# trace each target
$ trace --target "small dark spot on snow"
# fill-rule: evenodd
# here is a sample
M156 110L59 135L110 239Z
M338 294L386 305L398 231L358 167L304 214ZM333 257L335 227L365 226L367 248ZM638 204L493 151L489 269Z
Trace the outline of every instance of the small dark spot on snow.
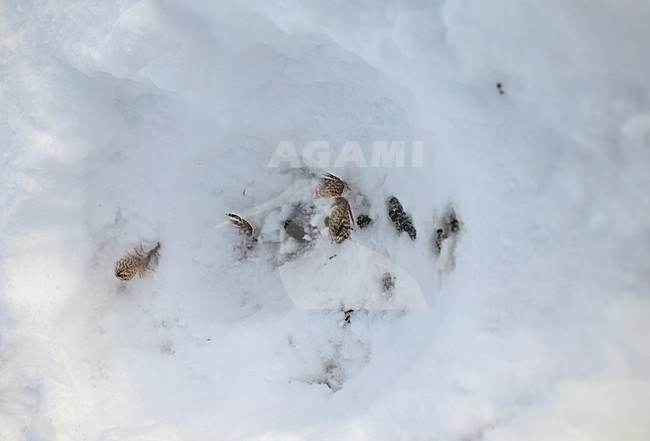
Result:
M455 249L461 232L464 228L464 224L460 219L452 206L448 206L441 218L436 221L436 231L434 237L434 251L436 256L440 259L439 268L449 271L453 269L455 265Z
M390 292L394 290L395 286L396 277L390 273L383 273L381 281L382 281L382 285L385 292Z
M292 219L285 220L283 225L285 230L289 236L295 239L300 242L307 242L308 240L306 239L307 233L304 228Z
M362 214L357 217L357 218L356 222L360 229L362 229L368 226L372 223L372 219L367 215L366 214Z
M502 95L506 92L503 89L502 83L498 82L500 83L496 83L496 87L500 95Z

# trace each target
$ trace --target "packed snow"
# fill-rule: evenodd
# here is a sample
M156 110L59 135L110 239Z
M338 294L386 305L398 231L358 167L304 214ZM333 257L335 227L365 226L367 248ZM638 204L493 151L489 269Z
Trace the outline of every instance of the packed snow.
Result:
M636 0L459 1L135 0L5 0L0 3L0 361L0 441L416 440L447 441L650 441L650 65L650 3ZM331 243L325 223L332 200L313 196L320 177L328 171L344 180L354 217L365 213L373 222L354 228L342 244ZM161 242L159 263L144 277L124 282L114 275L115 262L138 246L149 249ZM391 221L386 201L397 196L418 234L414 240ZM237 213L252 223L255 237L246 237L228 223L227 213ZM402 164L377 153L403 144ZM292 218L306 229L304 238L285 227ZM443 224L453 210L459 225Z

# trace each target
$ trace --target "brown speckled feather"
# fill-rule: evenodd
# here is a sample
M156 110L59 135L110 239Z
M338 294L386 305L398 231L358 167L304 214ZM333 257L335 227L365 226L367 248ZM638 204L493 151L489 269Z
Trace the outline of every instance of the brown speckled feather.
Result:
M141 245L133 249L133 251L117 261L115 264L115 273L116 277L123 281L128 281L137 276L144 277L148 271L152 270L157 263L159 256L159 250L162 245L158 242L154 248L147 252L146 253Z
M347 186L346 183L336 176L329 173L326 173L320 180L316 190L316 196L325 198L341 196Z
M341 243L349 236L349 232L351 228L351 225L354 225L354 221L351 208L347 200L342 197L337 197L332 205L332 210L329 219L329 235L332 242L337 243Z
M249 237L253 235L253 228L250 223L240 216L235 214L229 213L228 216L231 222L234 226L238 228L238 230Z

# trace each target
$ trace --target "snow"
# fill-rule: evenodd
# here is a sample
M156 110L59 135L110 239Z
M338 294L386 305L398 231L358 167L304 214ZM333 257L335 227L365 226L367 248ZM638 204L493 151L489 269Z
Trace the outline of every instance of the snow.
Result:
M226 440L650 440L650 271L650 108L649 3L632 0L558 1L273 1L119 1L7 0L0 5L0 118L0 439L129 441ZM332 172L349 183L352 210L375 220L368 229L355 229L343 245L330 244L323 222L331 201L313 201L313 188L322 172ZM369 166L373 141L424 142L422 167L334 166L347 141L358 142ZM162 243L160 263L151 276L125 283L113 276L113 262L140 244L151 246ZM268 167L279 142L291 141L299 151L311 142L328 141L333 166ZM281 228L296 204L314 205L311 224L316 234L308 245L298 244ZM418 228L417 241L397 234L386 213L386 200L395 194ZM447 240L439 257L433 249L437 223L451 205L463 223L459 235ZM259 242L248 251L226 219L228 212L241 214L253 223ZM387 271L397 276L394 291L382 291L381 278Z

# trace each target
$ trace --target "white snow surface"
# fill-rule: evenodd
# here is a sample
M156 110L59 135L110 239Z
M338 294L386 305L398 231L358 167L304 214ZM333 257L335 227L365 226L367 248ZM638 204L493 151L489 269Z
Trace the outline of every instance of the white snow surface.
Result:
M0 7L0 440L192 441L223 440L649 441L650 433L650 2L637 0L457 0L225 1L191 0L3 0ZM425 141L422 168L267 168L278 141L328 140L337 154L345 140L364 142L389 139ZM327 170L350 183L353 211L368 213L375 222L340 245L331 244L321 223L329 202L316 201L318 235L303 252L281 228L295 202L311 203L315 178ZM113 262L139 244L150 245L162 242L159 266L149 277L123 283L113 275ZM440 258L432 251L435 222L451 204L463 223L454 250L447 245ZM418 228L417 241L396 233L386 214L386 199L396 194ZM228 211L245 215L260 236L256 247L244 254L239 233L225 223ZM382 292L380 278L386 271L397 275L393 292ZM356 309L347 324L342 309Z

